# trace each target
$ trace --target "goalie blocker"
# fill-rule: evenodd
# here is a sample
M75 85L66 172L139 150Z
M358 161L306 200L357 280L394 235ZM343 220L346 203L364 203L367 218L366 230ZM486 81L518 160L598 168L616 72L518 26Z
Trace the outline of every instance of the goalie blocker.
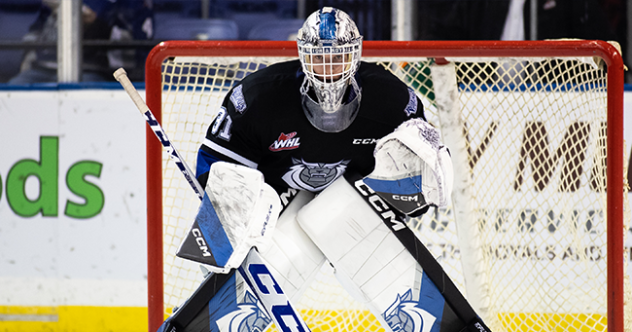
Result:
M232 269L239 267L252 247L259 246L270 240L272 231L275 227L281 207L280 199L274 190L264 182L262 172L243 166L225 162L216 162L211 167L203 199L195 219L186 237L178 251L176 256L206 264L213 273L227 273Z

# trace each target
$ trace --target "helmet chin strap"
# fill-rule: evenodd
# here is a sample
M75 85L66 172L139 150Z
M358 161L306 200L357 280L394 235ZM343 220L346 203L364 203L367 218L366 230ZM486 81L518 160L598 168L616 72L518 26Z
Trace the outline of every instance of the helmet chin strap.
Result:
M331 133L338 133L348 128L357 116L361 99L361 90L354 78L350 78L350 86L353 90L352 93L353 99L346 103L341 103L337 109L327 112L321 107L319 103L313 100L309 93L310 86L309 81L306 76L300 89L302 100L302 107L305 114L311 124L316 128L324 132Z

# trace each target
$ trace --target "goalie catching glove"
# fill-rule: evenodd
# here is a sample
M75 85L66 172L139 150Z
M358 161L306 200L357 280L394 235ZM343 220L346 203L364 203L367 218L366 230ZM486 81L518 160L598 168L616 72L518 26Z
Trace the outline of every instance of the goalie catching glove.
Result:
M209 265L209 270L216 273L228 273L230 269L239 267L252 247L263 246L269 241L281 209L280 200L275 190L265 183L261 172L244 166L223 162L215 162L211 166L204 196L197 215L189 232L178 251L177 256Z
M412 119L403 123L392 133L379 140L374 153L376 164L374 171L365 178L364 182L381 197L398 210L408 215L416 217L426 212L429 206L435 206L442 207L447 205L450 198L453 181L453 169L448 149L441 144L439 131L426 122L420 119Z

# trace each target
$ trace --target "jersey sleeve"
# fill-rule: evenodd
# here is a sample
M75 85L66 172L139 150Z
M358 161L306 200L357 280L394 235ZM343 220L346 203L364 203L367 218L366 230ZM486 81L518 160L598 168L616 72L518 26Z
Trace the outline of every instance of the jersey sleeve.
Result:
M259 144L256 122L250 115L254 111L248 105L252 99L247 100L244 94L244 86L240 84L236 86L228 93L214 119L209 126L204 140L198 152L196 175L201 184L205 185L208 172L212 163L219 161L225 161L240 164L253 168L257 168L260 159Z

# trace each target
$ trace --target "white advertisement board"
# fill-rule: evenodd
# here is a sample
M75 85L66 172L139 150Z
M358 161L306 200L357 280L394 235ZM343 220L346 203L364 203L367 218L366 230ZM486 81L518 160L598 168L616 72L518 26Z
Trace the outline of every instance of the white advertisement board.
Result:
M74 306L147 307L146 193L145 164L145 122L123 90L82 90L50 91L0 91L0 139L2 143L0 162L0 310L0 314L10 313L0 321L13 319L36 321L46 320L54 322L62 320L59 309L44 310L48 315L10 315L28 313L37 307L70 308Z

